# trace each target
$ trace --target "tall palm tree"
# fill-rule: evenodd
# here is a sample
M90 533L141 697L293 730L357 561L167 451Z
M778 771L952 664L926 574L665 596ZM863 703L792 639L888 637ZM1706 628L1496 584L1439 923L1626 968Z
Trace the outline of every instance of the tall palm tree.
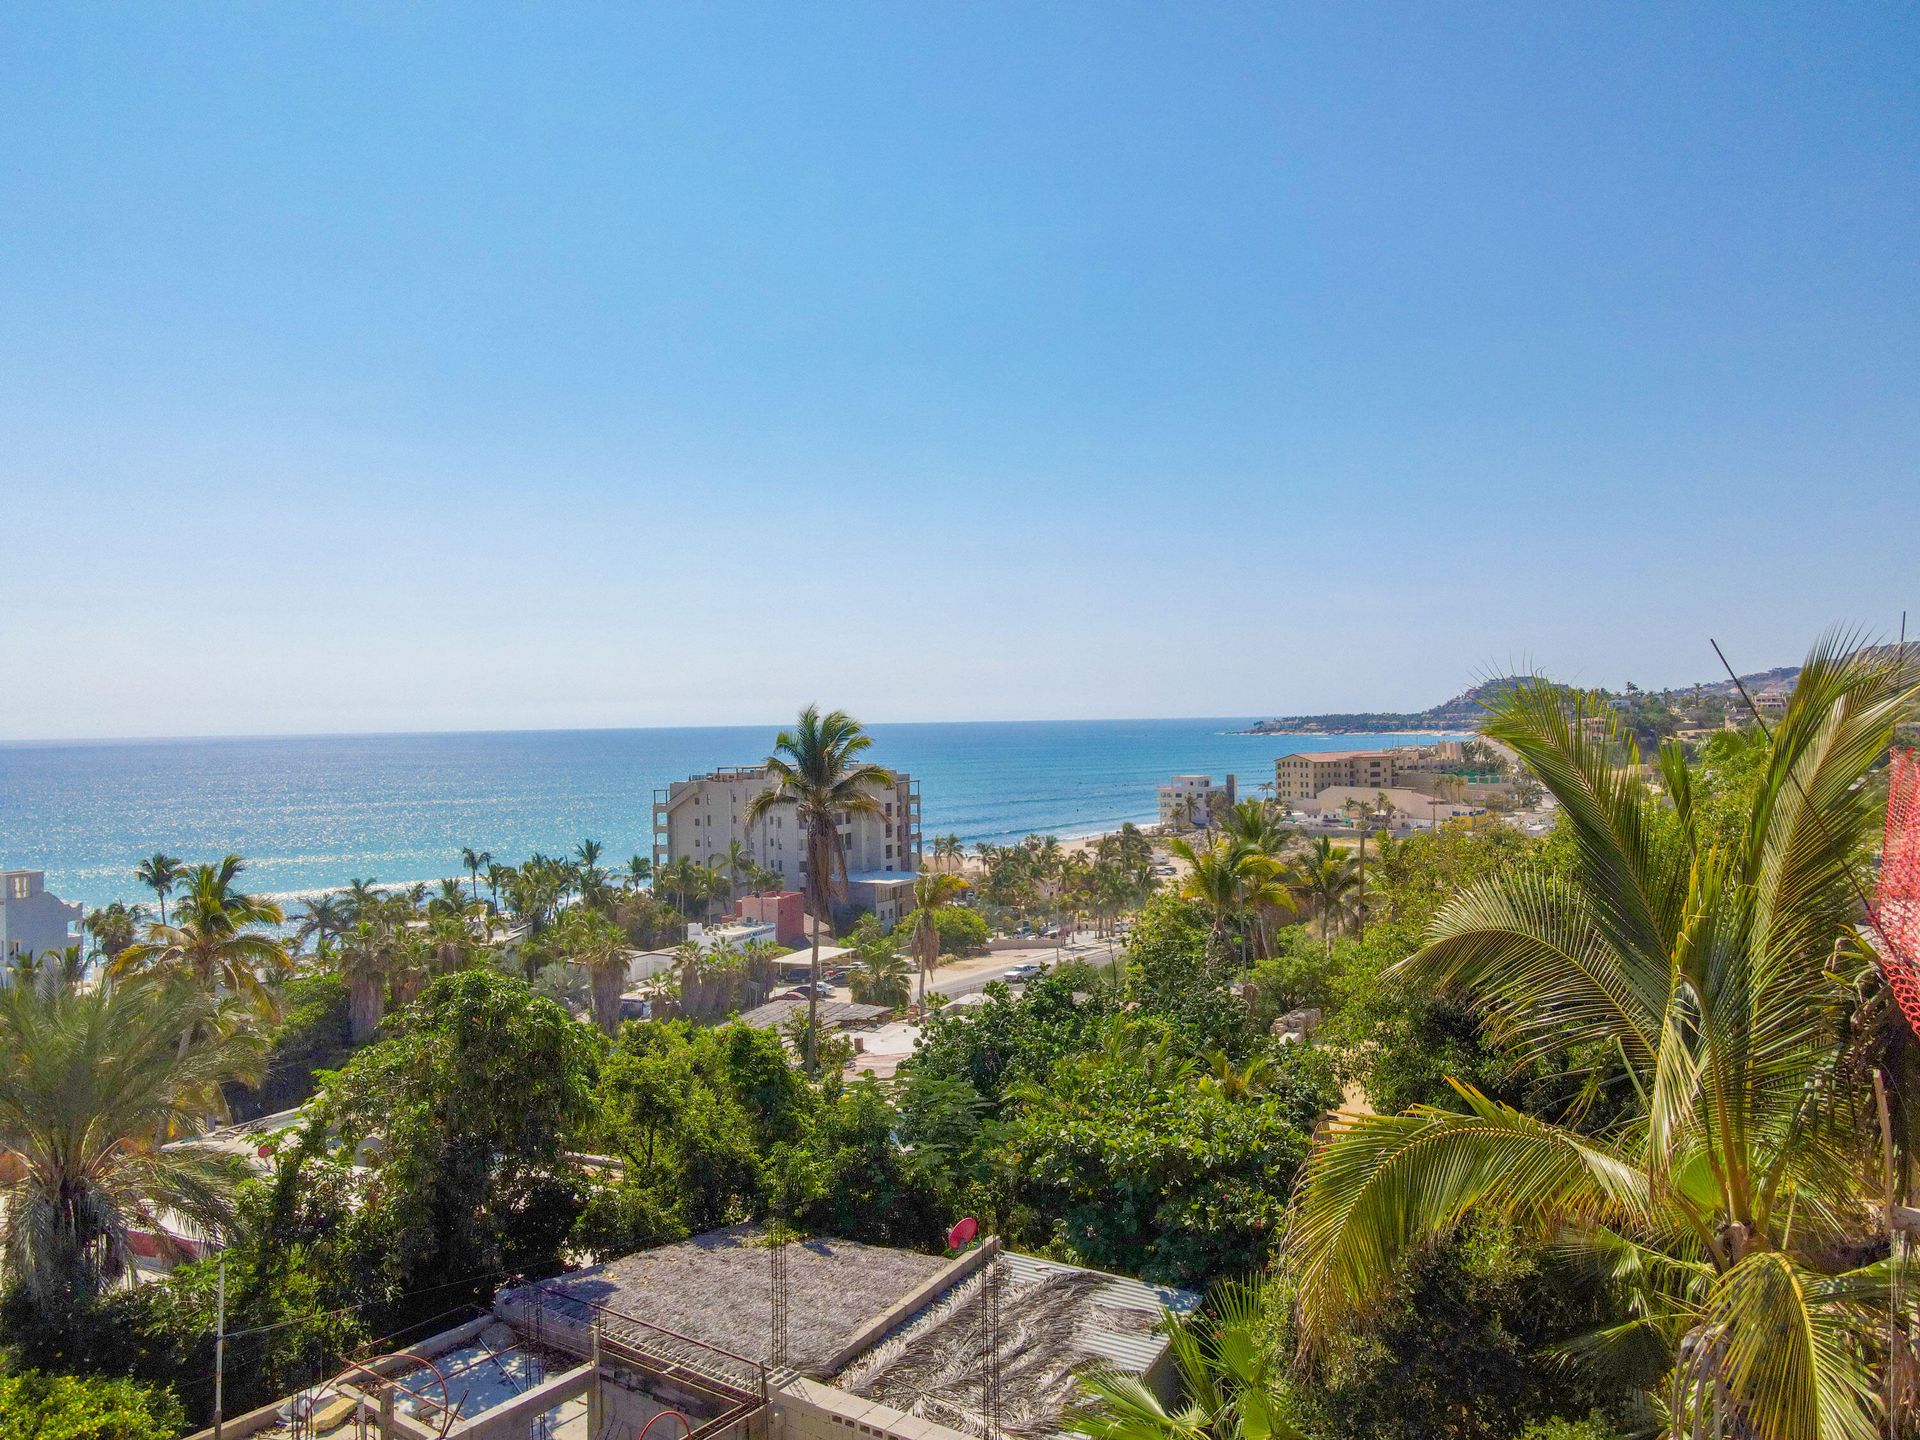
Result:
M154 891L158 900L161 924L167 923L167 901L175 886L185 872L185 865L178 858L158 852L135 866L134 874L139 881Z
M1399 974L1411 986L1453 991L1481 1008L1491 1037L1521 1057L1575 1049L1616 1055L1641 1103L1626 1121L1591 1135L1520 1112L1456 1083L1463 1105L1392 1116L1343 1116L1306 1166L1290 1236L1303 1337L1310 1346L1372 1300L1400 1258L1479 1212L1555 1236L1559 1253L1584 1255L1619 1304L1620 1322L1585 1342L1585 1353L1601 1362L1647 1361L1641 1380L1674 1435L1866 1440L1877 1431L1890 1295L1900 1264L1859 1262L1885 1235L1884 1191L1871 1095L1843 1048L1855 994L1833 974L1835 955L1853 947L1863 860L1877 828L1875 788L1862 782L1915 700L1915 683L1829 636L1810 655L1768 748L1742 832L1726 845L1695 823L1693 782L1676 747L1661 754L1667 801L1616 755L1638 756L1607 709L1542 682L1513 688L1496 702L1483 730L1512 748L1558 799L1574 857L1571 878L1510 871L1454 898Z
M731 840L726 851L714 860L713 867L728 880L728 900L736 898L743 883L750 881L757 868L751 850L738 839Z
M394 937L391 927L374 918L358 920L342 934L333 963L348 990L349 1039L353 1045L363 1044L373 1037L384 1015L394 972Z
M328 893L303 902L305 912L296 923L294 943L297 947L303 945L308 938L314 938L316 955L323 950L327 941L341 934L346 922L345 908L339 896Z
M914 908L909 942L918 962L918 1003L921 1010L925 1010L928 978L938 959L941 939L937 922L939 910L957 902L968 888L968 882L959 874L922 872L915 879L912 892Z
M1326 836L1314 838L1308 853L1294 865L1292 883L1298 898L1306 903L1321 931L1327 954L1331 958L1333 942L1337 935L1355 919L1361 894L1362 876L1353 858L1342 855Z
M652 861L636 854L627 863L627 887L633 890L645 888L650 884L653 876Z
M461 856L463 866L469 870L473 900L478 901L478 883L480 871L490 866L493 858L490 852L469 847L462 847Z
M92 940L95 953L109 962L134 942L149 912L140 904L129 905L116 901L87 913L83 921L83 929Z
M272 1016L277 1009L269 986L294 968L283 943L270 929L285 923L280 906L237 891L233 883L246 864L236 855L228 855L217 865L196 865L186 872L175 924L150 923L144 939L122 951L109 965L110 978L153 973L185 979L209 998L228 994L243 1001L262 1016Z
M796 729L780 732L765 766L772 785L755 796L748 809L748 822L761 820L777 808L792 807L806 846L806 892L812 916L809 1000L805 1063L809 1074L818 1073L819 928L822 916L845 889L846 855L836 827L840 818L879 812L875 791L893 784L893 773L858 758L871 746L871 739L854 720L838 709L824 716L811 704L801 712Z
M626 936L620 926L598 911L584 907L569 911L555 926L550 935L556 953L568 963L578 966L588 975L594 1021L605 1034L614 1035L619 1025L620 1002L628 972Z
M43 1310L88 1297L125 1273L132 1229L158 1230L161 1210L215 1235L230 1220L232 1191L249 1173L241 1157L191 1143L163 1144L193 1134L219 1110L223 1083L259 1079L262 1045L255 1031L212 1024L216 1002L184 985L142 983L87 990L55 986L8 987L0 1000L0 1151L12 1157L0 1187L0 1266ZM180 1035L197 1037L181 1049Z
M1244 937L1250 923L1264 911L1292 911L1298 906L1284 866L1277 859L1236 839L1223 837L1202 851L1183 839L1171 840L1170 849L1190 867L1180 886L1181 896L1200 905L1208 914L1214 953L1223 960L1230 953L1229 936L1237 932L1241 937L1241 957L1244 962Z

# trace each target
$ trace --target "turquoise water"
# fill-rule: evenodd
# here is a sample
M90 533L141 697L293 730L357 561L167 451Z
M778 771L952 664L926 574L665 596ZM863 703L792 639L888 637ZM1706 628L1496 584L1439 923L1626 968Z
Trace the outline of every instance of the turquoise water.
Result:
M563 854L585 836L604 843L607 863L650 852L653 789L717 765L756 763L770 748L773 728L757 727L435 734L0 745L0 868L43 868L55 893L89 905L141 896L129 873L138 859L159 849L192 860L234 851L249 858L251 889L288 898L338 886L355 876L402 884L457 875L462 846L488 850L505 864L536 849ZM1243 792L1271 778L1274 758L1303 750L1377 747L1435 738L1385 735L1288 737L1232 735L1247 719L875 725L872 759L916 776L923 796L924 834L1003 842L1036 831L1067 837L1156 818L1156 786L1175 773L1237 774Z

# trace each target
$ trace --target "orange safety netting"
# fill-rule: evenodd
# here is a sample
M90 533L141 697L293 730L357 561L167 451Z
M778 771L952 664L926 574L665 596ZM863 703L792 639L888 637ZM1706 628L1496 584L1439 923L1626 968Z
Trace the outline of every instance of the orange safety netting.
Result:
M1892 757L1880 876L1872 903L1871 918L1879 942L1876 948L1883 972L1910 1027L1920 1036L1920 760L1913 751L1896 750Z

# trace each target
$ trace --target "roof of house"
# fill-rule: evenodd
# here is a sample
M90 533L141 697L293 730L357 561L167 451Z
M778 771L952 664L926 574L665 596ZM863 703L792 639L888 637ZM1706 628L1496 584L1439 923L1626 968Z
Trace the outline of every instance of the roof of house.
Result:
M529 1286L502 1293L495 1308L530 1303L562 1314L597 1307L760 1362L771 1349L770 1254L760 1230L740 1225L634 1254L546 1281L538 1291ZM788 1364L803 1373L824 1374L875 1319L940 1274L950 1263L940 1257L834 1239L812 1238L786 1246Z
M1000 1286L996 1356L1001 1395L1001 1431L1009 1436L1056 1434L1063 1415L1079 1399L1076 1373L1090 1367L1136 1374L1148 1372L1166 1348L1167 1339L1159 1327L1164 1311L1189 1312L1200 1303L1197 1294L1030 1256L1005 1253L935 1297L861 1353L833 1378L834 1386L967 1434L980 1432L985 1346L981 1312L990 1270Z
M872 1023L891 1013L892 1008L837 1000L822 1000L817 1008L821 1025L858 1025ZM804 1014L807 1008L807 1000L786 998L773 1000L739 1015L739 1022L754 1028L777 1028L796 1014Z

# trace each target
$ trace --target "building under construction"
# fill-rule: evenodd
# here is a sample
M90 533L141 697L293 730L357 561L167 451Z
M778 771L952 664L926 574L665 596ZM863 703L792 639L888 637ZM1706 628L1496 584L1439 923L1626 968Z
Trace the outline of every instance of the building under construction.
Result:
M1053 1436L1078 1396L1078 1373L1093 1368L1140 1376L1162 1391L1171 1386L1162 1314L1192 1310L1195 1294L1003 1251L993 1238L951 1258L809 1236L776 1246L763 1231L739 1226L498 1293L491 1313L398 1354L359 1361L323 1385L224 1423L221 1440L630 1440L657 1434L661 1440L948 1440Z

